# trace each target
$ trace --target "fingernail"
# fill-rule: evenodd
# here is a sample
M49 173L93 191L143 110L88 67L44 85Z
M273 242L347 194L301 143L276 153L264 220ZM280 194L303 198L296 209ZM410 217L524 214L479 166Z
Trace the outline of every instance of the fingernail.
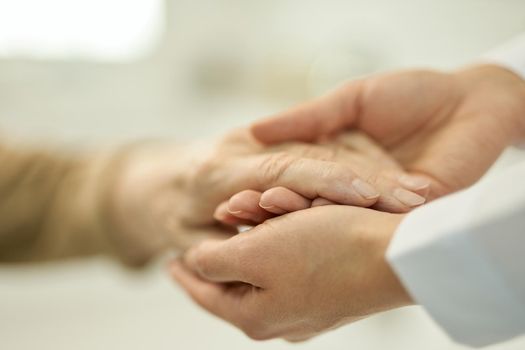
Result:
M366 182L358 178L352 181L352 184L355 190L362 196L366 199L372 199L377 198L381 195L375 190L375 188Z
M228 212L233 215L238 215L243 213L243 211L241 210L236 211L232 211L228 209Z
M258 220L259 215L254 213L243 210L236 211L232 211L228 210L229 213L234 216L241 219L252 220Z
M407 175L401 175L398 181L404 187L408 189L415 190L421 190L430 186L430 181L424 178L419 176Z
M260 207L272 213L277 214L283 214L287 213L287 211L279 207L273 205L271 206L265 206L261 204L259 204Z
M251 218L255 215L251 213L243 210L233 211L228 210L229 213L234 216L241 219L253 219Z
M413 207L418 206L424 203L425 203L426 199L423 197L417 194L407 190L401 188L397 188L393 193L394 197L404 204L410 207Z

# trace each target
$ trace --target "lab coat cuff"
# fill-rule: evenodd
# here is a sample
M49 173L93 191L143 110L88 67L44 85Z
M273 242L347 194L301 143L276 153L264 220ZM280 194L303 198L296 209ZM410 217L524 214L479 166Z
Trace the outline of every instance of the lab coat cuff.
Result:
M421 305L449 336L457 342L476 347L483 346L506 340L519 334L521 325L513 324L514 314L521 309L504 297L509 293L498 279L499 273L489 265L487 257L483 255L483 250L477 249L473 238L471 214L476 203L476 196L469 196L464 193L457 193L417 209L406 217L396 231L387 252L387 258L391 266L415 302Z

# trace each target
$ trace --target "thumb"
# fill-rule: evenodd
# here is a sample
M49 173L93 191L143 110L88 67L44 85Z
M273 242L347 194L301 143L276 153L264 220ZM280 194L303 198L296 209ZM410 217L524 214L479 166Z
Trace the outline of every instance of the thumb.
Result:
M263 120L255 123L251 127L251 131L254 137L261 142L267 144L273 144L290 141L296 141L311 142L319 139L342 131L354 125L358 115L359 109L359 97L362 84L362 81L353 81L342 86L330 92L325 95Z

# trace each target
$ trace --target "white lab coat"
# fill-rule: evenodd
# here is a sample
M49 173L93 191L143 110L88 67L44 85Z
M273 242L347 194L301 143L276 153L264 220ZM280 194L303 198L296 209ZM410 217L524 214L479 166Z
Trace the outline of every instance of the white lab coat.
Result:
M525 159L468 189L432 202L411 212L399 226L390 244L387 255L390 264L415 301L423 306L434 320L456 341L473 346L482 346L507 340L525 333ZM483 60L505 66L525 78L525 34L485 56Z

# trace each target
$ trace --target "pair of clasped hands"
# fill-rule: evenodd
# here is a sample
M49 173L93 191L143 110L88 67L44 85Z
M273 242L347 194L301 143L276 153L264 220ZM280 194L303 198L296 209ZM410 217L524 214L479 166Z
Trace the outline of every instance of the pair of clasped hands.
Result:
M292 341L300 341L375 313L414 303L384 258L385 252L397 227L410 210L441 196L469 186L479 179L507 146L523 137L525 128L525 84L518 76L498 66L482 65L448 73L414 70L378 75L346 83L326 95L226 136L209 154L193 157L190 174L177 178L178 195L167 196L156 205L178 209L165 220L172 232L184 232L184 236L173 234L176 245L190 247L183 255L170 263L170 273L198 304L210 312L238 327L253 339L283 338ZM236 228L242 224L254 227L239 234Z

